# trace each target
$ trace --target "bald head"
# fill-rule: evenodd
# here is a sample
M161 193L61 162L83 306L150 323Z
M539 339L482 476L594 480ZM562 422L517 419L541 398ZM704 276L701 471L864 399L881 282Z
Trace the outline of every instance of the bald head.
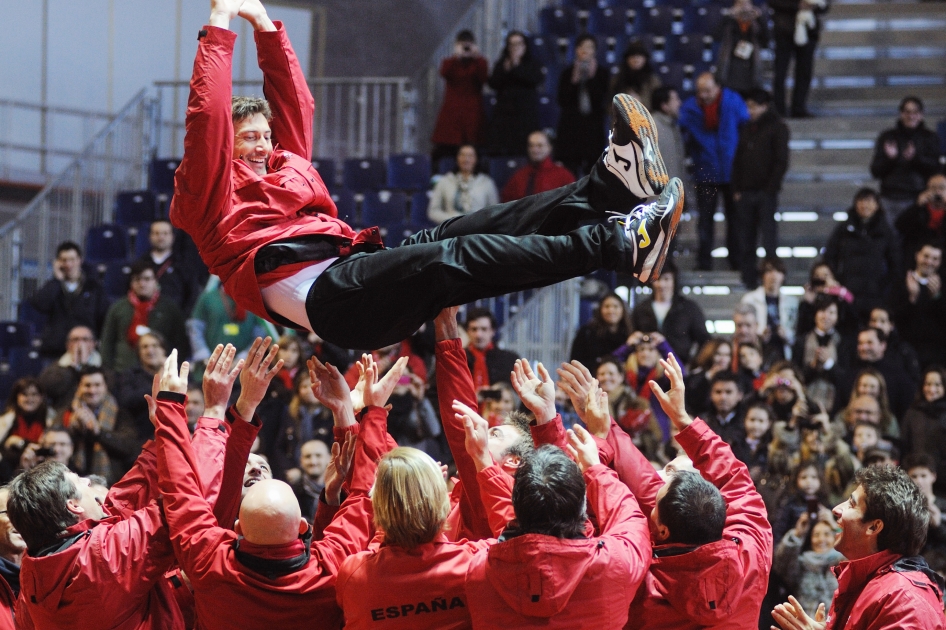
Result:
M714 102L719 95L720 89L713 74L709 72L704 72L697 77L696 86L696 97L703 105L708 105Z
M283 481L267 479L259 481L249 489L242 501L238 521L235 528L237 533L242 535L248 542L261 545L279 545L291 542L307 530L308 525L301 515L301 510L297 499L290 486Z

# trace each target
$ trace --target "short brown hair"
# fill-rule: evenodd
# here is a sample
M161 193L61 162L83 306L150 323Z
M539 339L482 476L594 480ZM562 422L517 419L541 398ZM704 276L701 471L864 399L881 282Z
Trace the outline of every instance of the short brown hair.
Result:
M930 518L926 499L905 471L893 466L864 467L855 474L854 483L861 486L864 492L866 508L863 517L863 521L879 519L883 522L884 526L877 538L878 551L888 550L907 556L917 555L925 544Z
M263 115L268 122L272 121L273 115L269 104L265 99L257 97L239 96L233 96L231 103L231 109L232 121L235 123L250 117L258 113Z
M79 521L78 517L66 507L69 499L79 500L81 495L75 485L66 475L69 471L67 467L57 462L47 461L15 477L9 485L9 495L7 509L10 521L23 538L30 552L34 553L56 541L60 533Z

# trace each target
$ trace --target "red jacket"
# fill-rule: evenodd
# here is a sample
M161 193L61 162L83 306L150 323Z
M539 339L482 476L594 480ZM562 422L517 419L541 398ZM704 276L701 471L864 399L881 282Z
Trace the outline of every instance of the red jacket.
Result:
M627 620L629 605L646 574L650 563L651 547L647 521L633 496L612 471L602 465L596 465L584 472L588 503L598 517L601 533L597 538L563 539L535 534L522 535L494 545L487 552L475 555L467 577L467 596L474 627L495 629L506 628L551 628L600 630L621 629Z
M699 418L676 436L677 442L691 458L697 470L719 489L727 505L727 514L722 539L673 556L676 545L662 545L654 548L654 557L645 584L634 601L626 628L668 629L713 628L745 629L757 627L762 601L767 589L772 560L773 540L763 501L755 489L746 466L735 458L729 446ZM615 470L638 499L645 513L651 513L663 482L650 463L633 444L629 435L613 422L606 443L598 442L602 450L613 449Z
M883 551L857 560L843 562L832 569L838 577L838 587L831 606L827 630L894 630L904 629L943 630L946 626L943 610L943 595L942 580L932 577L932 571L927 567L922 571L910 564L909 559L889 551Z
M170 210L171 223L190 234L210 272L219 276L230 296L242 307L273 322L263 303L260 289L310 264L287 265L257 278L253 262L259 249L270 242L307 235L331 235L345 249L355 242L381 242L375 227L358 235L337 217L337 209L320 176L310 163L314 101L281 22L276 22L276 32L255 32L259 65L264 75L263 92L273 111L272 129L274 142L279 142L268 163L269 172L260 178L241 160L232 159L234 132L231 116L231 77L235 32L205 25L206 36L199 39L185 121L184 156L175 174L175 190Z
M488 78L488 65L485 58L463 59L450 57L443 60L440 67L440 74L446 81L442 103L432 137L433 144L459 145L468 143L478 145L482 143L482 132L485 119L482 90Z
M515 171L501 191L501 201L505 203L523 198L529 194L536 194L552 190L576 182L574 175L565 167L552 161L551 156L547 158L537 165L530 163ZM529 182L534 177L531 193L527 191Z
M145 506L126 513L116 508L118 514L99 521L87 520L68 528L65 538L77 537L66 549L38 557L24 555L20 573L21 591L16 607L16 624L19 629L92 630L112 629L121 630L182 629L184 623L170 584L163 577L175 559L160 506L152 501L145 501ZM140 480L154 478L155 462L154 442L147 442L133 469L110 492L106 504L130 507L149 493Z
M6 579L0 578L0 630L14 630L14 609L16 601L13 591Z
M193 584L198 627L209 630L240 628L244 630L288 630L312 627L313 619L318 619L320 628L340 628L342 623L341 611L335 602L335 576L342 561L348 556L365 548L372 534L370 501L367 494L373 480L377 460L384 452L386 429L386 411L373 407L366 409L356 451L350 494L325 532L324 539L311 543L311 557L298 569L273 568L265 551L255 555L244 550L250 546L230 530L218 526L210 506L202 496L193 449L187 439L187 426L182 397L164 391L159 395L157 430L159 485L162 493L174 550L182 568ZM268 565L274 573L263 572L259 565ZM225 480L221 495L230 492Z

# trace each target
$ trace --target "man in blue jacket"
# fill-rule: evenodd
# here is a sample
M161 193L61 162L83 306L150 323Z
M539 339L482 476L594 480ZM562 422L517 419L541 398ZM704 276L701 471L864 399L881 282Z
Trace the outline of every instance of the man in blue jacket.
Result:
M713 75L707 71L697 78L695 97L690 97L681 107L679 123L687 138L688 150L693 162L697 193L699 250L698 255L698 270L708 270L712 269L713 221L718 195L722 193L727 225L728 260L731 270L738 270L741 260L739 233L735 228L735 205L730 184L732 168L739 137L738 131L741 124L750 118L745 103L737 93L718 85Z

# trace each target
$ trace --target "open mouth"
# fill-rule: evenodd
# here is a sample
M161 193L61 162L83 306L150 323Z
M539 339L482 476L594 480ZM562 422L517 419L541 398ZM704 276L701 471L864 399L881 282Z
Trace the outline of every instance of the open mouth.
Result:
M250 477L244 482L243 487L248 488L254 485L259 481L260 481L260 477Z

